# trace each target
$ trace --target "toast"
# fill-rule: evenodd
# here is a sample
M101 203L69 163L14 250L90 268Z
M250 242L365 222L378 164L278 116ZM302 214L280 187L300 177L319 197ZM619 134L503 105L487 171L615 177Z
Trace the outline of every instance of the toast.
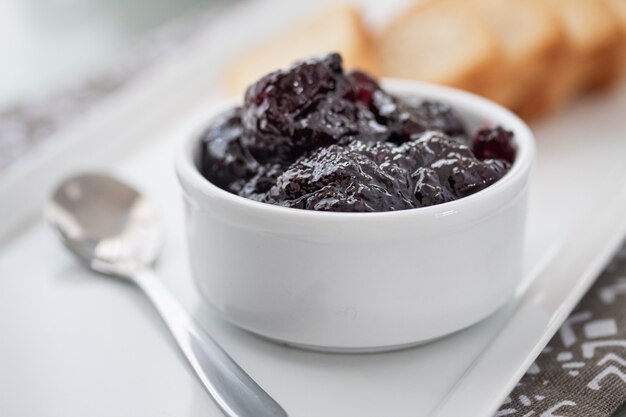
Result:
M536 0L537 3L545 6L558 18L565 34L566 42L559 61L547 75L542 87L538 88L532 95L532 101L524 105L520 110L523 117L530 118L552 110L577 94L586 90L607 86L617 79L621 73L623 36L619 23L606 2L598 0Z
M615 15L619 21L621 25L624 32L626 32L626 0L606 0L611 10Z
M492 79L481 94L514 110L527 100L528 92L540 84L546 74L554 64L555 57L563 46L565 41L563 33L555 16L549 13L542 7L537 4L523 0L471 0L481 14L489 28L497 38L504 58L501 64L494 68Z
M497 42L487 28L480 14L465 1L443 0L426 0L415 5L385 28L376 39L376 47L382 72L386 76L414 79L441 84L477 92L482 90L489 79L488 72L500 63L500 53Z
M621 49L623 45L623 33L618 20L606 1L590 0L549 0L556 4L562 17L565 30L570 36L576 54L583 59L580 63L586 72L582 76L582 88L602 87L608 85L620 76L621 70Z
M351 69L359 68L375 75L379 73L369 34L364 26L359 12L351 6L341 5L328 9L311 19L287 30L275 37L259 44L243 52L243 54L228 65L225 72L225 80L227 93L234 95L242 95L248 85L267 73L290 65L295 61L313 55L321 55L331 52L339 52L343 58L344 67Z
M626 0L606 0L611 10L620 23L622 30L622 60L622 65L626 67Z

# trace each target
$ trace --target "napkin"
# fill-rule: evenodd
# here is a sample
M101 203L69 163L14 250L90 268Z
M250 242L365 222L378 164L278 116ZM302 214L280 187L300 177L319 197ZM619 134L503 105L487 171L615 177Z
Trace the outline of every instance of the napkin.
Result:
M506 399L495 417L609 417L626 401L626 244L598 279Z

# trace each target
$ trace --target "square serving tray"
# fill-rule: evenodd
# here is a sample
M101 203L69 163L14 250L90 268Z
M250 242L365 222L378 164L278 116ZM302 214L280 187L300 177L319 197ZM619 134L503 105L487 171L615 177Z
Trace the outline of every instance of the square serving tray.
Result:
M55 181L69 173L94 167L111 172L140 188L158 206L167 230L167 240L157 269L162 279L193 315L244 368L295 417L343 416L490 417L618 248L626 230L626 82L608 92L587 97L545 121L532 126L538 141L538 159L532 178L525 261L525 279L514 298L493 316L470 328L436 342L398 352L358 355L328 354L303 351L266 341L219 320L197 293L187 266L182 203L172 163L173 147L190 124L195 124L208 103L218 98L206 88L217 79L205 71L221 58L221 52L210 48L213 37L206 34L178 54L175 61L152 73L58 139L61 148L42 150L0 180L0 214L11 222L2 221L0 255L0 416L220 416L219 412L198 382L146 300L127 284L92 274L76 264L37 217L42 203ZM271 2L265 1L235 12L211 31L227 30L226 22L242 27ZM157 99L183 81L184 87L171 102ZM205 50L202 61L197 56L198 51Z

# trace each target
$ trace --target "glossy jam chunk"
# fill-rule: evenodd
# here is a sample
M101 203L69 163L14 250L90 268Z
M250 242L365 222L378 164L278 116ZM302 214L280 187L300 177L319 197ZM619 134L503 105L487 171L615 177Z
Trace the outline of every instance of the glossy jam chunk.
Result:
M298 63L289 69L268 74L247 89L243 106L230 110L216 118L202 136L200 171L209 181L226 190L247 198L288 207L326 211L365 212L399 210L435 205L465 197L489 186L505 175L514 159L513 134L500 127L482 129L470 138L463 123L448 105L432 101L416 102L395 97L382 90L375 80L361 72L343 73L340 55L331 55Z

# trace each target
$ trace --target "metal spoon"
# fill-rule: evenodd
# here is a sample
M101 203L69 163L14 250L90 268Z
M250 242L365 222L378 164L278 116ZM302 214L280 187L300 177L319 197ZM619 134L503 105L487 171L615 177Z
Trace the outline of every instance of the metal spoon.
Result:
M45 214L49 223L57 232L63 243L88 267L97 272L125 278L135 283L150 299L167 325L182 351L206 389L226 416L233 417L287 417L286 412L233 361L193 320L157 277L151 267L159 254L162 243L162 232L155 211L139 193L127 185L111 177L97 174L85 174L68 179L59 186L45 208Z

